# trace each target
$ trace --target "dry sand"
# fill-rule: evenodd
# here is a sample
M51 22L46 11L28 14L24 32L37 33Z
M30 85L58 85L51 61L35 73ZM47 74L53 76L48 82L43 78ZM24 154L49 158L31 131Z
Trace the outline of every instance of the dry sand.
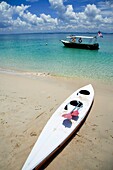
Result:
M44 126L50 117L62 102L71 94L76 90L81 87L90 83L93 85L95 92L95 98L94 103L90 112L85 122L81 128L77 133L56 157L52 161L46 168L46 170L113 170L113 83L106 83L84 79L71 79L61 78L46 76L40 76L36 79L31 79L31 78L13 75L4 74L0 74L0 170L20 170Z

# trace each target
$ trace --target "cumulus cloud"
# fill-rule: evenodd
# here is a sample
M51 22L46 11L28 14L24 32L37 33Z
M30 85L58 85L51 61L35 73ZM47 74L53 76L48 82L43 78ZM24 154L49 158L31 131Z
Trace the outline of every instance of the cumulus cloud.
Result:
M101 14L105 17L113 17L113 1L106 1L104 2L102 1L98 3L98 6L101 11Z
M94 17L100 13L100 10L95 6L97 5L91 4L93 5L88 4L85 9L84 13L87 17L96 18Z
M81 31L79 30L83 31L86 30L86 31L90 30L94 31L102 28L104 32L105 30L106 32L106 24L108 24L107 29L108 30L112 32L113 32L113 3L112 5L111 1L102 1L98 3L98 6L97 6L94 4L86 4L88 5L84 6L84 10L81 12L76 12L75 13L76 9L74 9L72 5L64 5L64 0L59 0L53 1L55 0L49 0L50 3L53 9L56 10L57 13L61 15L57 16L59 17L59 23L63 23L62 24L61 28L63 29L63 24L65 28L65 29L69 30L70 27L70 30Z
M39 18L36 14L33 14L28 11L28 10L30 6L29 5L25 5L21 4L20 6L12 6L3 1L3 2L0 3L0 14L1 12L0 21L0 30L2 31L6 29L7 27L7 31L10 30L17 30L17 31L21 30L25 31L29 30L33 30L38 31L47 29L49 30L55 28L55 27L57 24L57 18L53 19L50 15L40 14Z
M56 10L58 11L56 12L62 12L60 13L64 12L65 8L65 6L63 4L63 0L49 0L50 3L52 8Z
M56 18L53 18L50 14L46 15L43 11L38 17L36 14L33 14L29 11L30 5L25 5L21 4L20 6L12 6L7 3L2 1L0 4L0 15L1 13L0 20L0 28L1 32L3 31L10 30L14 30L18 32L20 30L24 31L29 32L29 30L33 32L36 31L36 32L41 31L93 31L97 31L99 30L104 31L108 30L109 32L113 32L113 3L110 2L112 1L102 1L96 4L87 4L86 6L82 7L82 11L80 12L76 12L77 10L70 4L68 4L68 1L64 0L48 0L50 4L50 10L52 10L55 12ZM37 0L26 0L31 2L35 1L39 1ZM64 2L66 2L67 6Z
M76 15L73 9L72 5L67 5L66 11L65 12L65 16L69 19L73 20L74 19L75 20L76 19Z

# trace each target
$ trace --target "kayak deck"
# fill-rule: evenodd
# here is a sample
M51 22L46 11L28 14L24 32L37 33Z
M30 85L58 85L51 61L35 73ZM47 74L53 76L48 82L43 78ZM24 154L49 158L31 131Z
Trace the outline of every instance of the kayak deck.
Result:
M94 92L92 87L91 84L80 89L75 92L67 99L63 103L54 113L49 120L45 126L39 137L32 150L27 160L22 169L23 170L31 170L36 167L38 167L51 155L65 142L80 125L82 121L83 121L89 110L93 101L94 96ZM69 114L71 115L70 118L65 117L64 115L68 115ZM74 115L74 114L78 114L79 115Z

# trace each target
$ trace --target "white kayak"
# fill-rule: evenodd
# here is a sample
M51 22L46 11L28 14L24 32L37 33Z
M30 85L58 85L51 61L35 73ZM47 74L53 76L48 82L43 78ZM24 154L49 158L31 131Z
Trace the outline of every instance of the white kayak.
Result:
M37 168L37 169L52 155L58 148L62 146L66 141L78 128L83 121L91 107L94 99L94 92L93 88L91 84L88 85L83 87L74 92L70 97L66 99L54 113L48 121L41 133L33 148L26 161L22 169L23 170L33 170L36 166Z

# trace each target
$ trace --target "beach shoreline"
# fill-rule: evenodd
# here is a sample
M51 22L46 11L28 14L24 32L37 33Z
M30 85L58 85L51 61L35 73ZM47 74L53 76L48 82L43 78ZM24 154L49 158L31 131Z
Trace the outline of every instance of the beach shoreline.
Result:
M95 81L100 83L104 83L108 85L113 84L113 82L112 78L108 79L110 78L106 79L106 77L96 78L98 77L88 77L81 75L78 76L78 75L71 76L67 75L62 75L57 73L43 72L27 70L21 70L17 69L5 68L0 67L0 74L4 74L17 76L26 77L32 79L38 79L40 77L51 77L53 79L55 78L56 79L69 80L74 81L79 80L77 81L85 80L87 83L87 81L94 82L95 82Z
M113 97L113 82L102 82L102 81L85 78L71 78L54 76L50 76L50 74L40 74L32 76L10 74L4 73L0 73L0 122L1 120L0 129L1 133L0 138L0 169L4 170L6 169L10 170L14 169L18 170L21 169L39 135L48 120L54 112L64 100L76 90L81 87L88 84L92 84L94 88L95 94L94 102L91 110L85 122L77 134L62 151L46 168L48 170L59 169L64 170L68 169L73 170L91 169L92 170L96 169L103 170L113 170L113 164L112 160L113 156L113 150L112 146L113 140L113 109L112 105Z

